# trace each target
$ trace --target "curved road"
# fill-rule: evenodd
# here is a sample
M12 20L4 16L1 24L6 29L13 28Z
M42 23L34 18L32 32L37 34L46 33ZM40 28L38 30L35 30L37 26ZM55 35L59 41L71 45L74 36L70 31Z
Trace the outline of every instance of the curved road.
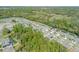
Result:
M20 23L26 26L29 26L29 25L33 27L33 29L36 29L42 32L44 36L44 37L46 37L51 40L52 39L52 40L56 40L59 43L66 47L67 49L69 49L69 51L79 51L79 37L74 34L68 32L64 32L60 30L55 28L53 28L41 23L35 22L34 21L30 21L30 20L24 18L20 18L20 17L11 17L11 18L5 18L5 19L2 19L0 20L0 43L2 43L3 42L3 39L5 41L5 39L2 38L1 34L2 35L2 31L4 26L5 26L11 30L12 30L13 25L15 25L16 23ZM13 50L10 51L13 51L14 50L13 47L12 48L7 47L7 48L4 48L4 51L6 50L7 52L8 50L13 49ZM15 19L16 23L15 22L13 22ZM8 48L9 48L9 49Z

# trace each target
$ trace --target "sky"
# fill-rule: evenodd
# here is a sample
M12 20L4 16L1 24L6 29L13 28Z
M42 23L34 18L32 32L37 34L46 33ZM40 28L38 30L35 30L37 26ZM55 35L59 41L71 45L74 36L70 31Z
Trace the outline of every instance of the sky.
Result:
M79 0L0 0L0 6L79 6Z

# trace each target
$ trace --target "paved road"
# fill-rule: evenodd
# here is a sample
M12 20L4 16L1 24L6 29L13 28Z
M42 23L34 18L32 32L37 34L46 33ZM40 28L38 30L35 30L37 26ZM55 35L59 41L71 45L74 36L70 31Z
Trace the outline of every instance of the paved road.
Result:
M15 25L17 23L21 23L22 24L26 26L26 27L30 25L31 27L32 25L33 29L36 29L42 32L44 36L45 37L50 38L48 39L52 40L50 39L55 40L67 48L71 51L79 51L79 37L74 34L68 32L64 32L58 29L50 27L44 24L32 21L30 21L30 20L18 17L12 17L10 18L1 19L0 22L0 27L1 25L0 30L0 39L3 39L1 37L2 29L6 24L6 27L10 29L11 30L14 24ZM16 23L14 22L12 21L15 20L16 22ZM9 50L7 47L5 50L8 49Z

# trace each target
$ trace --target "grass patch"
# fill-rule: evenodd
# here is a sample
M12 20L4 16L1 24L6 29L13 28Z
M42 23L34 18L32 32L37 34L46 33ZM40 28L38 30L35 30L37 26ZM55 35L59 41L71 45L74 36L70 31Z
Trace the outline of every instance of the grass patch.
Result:
M24 52L22 51L33 52L64 52L68 50L62 45L53 40L50 40L42 36L44 35L40 32L36 30L32 29L32 27L25 27L24 25L20 24L16 24L13 28L12 32L14 32L14 34L10 35L11 37L15 42L14 43L14 47L16 51L20 51Z

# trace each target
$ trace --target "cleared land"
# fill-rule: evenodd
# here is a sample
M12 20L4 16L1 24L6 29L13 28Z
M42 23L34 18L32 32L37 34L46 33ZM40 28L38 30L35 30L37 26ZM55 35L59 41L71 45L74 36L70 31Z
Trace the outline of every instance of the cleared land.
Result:
M53 50L48 49L48 50L47 49L44 51L74 51L79 51L79 37L78 39L79 33L79 19L78 21L79 17L79 8L77 7L51 7L47 8L41 7L37 8L39 7L26 7L28 8L24 7L11 7L7 8L0 8L0 18L4 21L1 21L0 23L1 27L0 28L0 33L2 33L2 31L1 31L4 25L6 24L6 26L9 26L7 27L11 30L11 28L9 28L10 27L14 27L12 26L16 23L19 23L23 24L22 28L25 28L28 24L30 27L30 25L32 26L34 30L33 29L33 33L35 31L36 34L38 29L39 33L38 31L39 35L37 35L37 37L41 35L42 37L43 38L39 37L42 39L47 39L45 40L49 39L52 40L50 39L56 40L52 42L52 43L56 41L56 43L54 46L52 46L56 48L56 45L57 43L57 50L53 48L54 49L50 48ZM17 40L16 36L18 37L21 34L23 34L23 37L25 33L23 33L23 31L27 31L18 27L20 26L18 25L16 31L17 29L19 28L18 32L17 31L15 32L15 34L13 34L12 38L16 38L14 39ZM27 48L24 48L24 50L19 48L20 49L16 49L16 51L26 51L25 49ZM14 17L13 19L11 22L10 19L11 19L13 18L9 18L10 17ZM29 32L28 33L29 35L34 35ZM31 20L32 22L29 22L27 19ZM31 31L32 29L32 28L28 27L27 28L27 29L30 28ZM17 33L21 33L18 35L16 35L16 34ZM17 22L14 20L17 19L18 19ZM4 20L1 18L5 18L5 20ZM25 18L25 19L24 21L22 18ZM17 18L18 17L23 17L21 18ZM46 42L45 45L47 44L48 47L48 45ZM27 49L30 51L33 51L31 50ZM11 31L15 31L16 30L13 30ZM30 36L27 38L29 39ZM36 22L33 22L34 20ZM42 32L44 34L41 34ZM17 45L16 43L15 47ZM42 51L41 48L40 51ZM10 20L6 20L8 19L9 19ZM20 47L22 48L21 45ZM29 45L28 47L30 48ZM22 19L21 21L20 19L21 19ZM31 44L30 42L29 44ZM45 48L47 48L46 46ZM62 50L61 48L62 46ZM37 51L36 49L35 51ZM39 22L41 23L38 23ZM42 23L44 24L41 24ZM16 29L16 26L15 27ZM41 33L40 32L41 30ZM49 43L49 40L48 41ZM49 44L50 46L50 43ZM66 49L67 47L67 50Z

